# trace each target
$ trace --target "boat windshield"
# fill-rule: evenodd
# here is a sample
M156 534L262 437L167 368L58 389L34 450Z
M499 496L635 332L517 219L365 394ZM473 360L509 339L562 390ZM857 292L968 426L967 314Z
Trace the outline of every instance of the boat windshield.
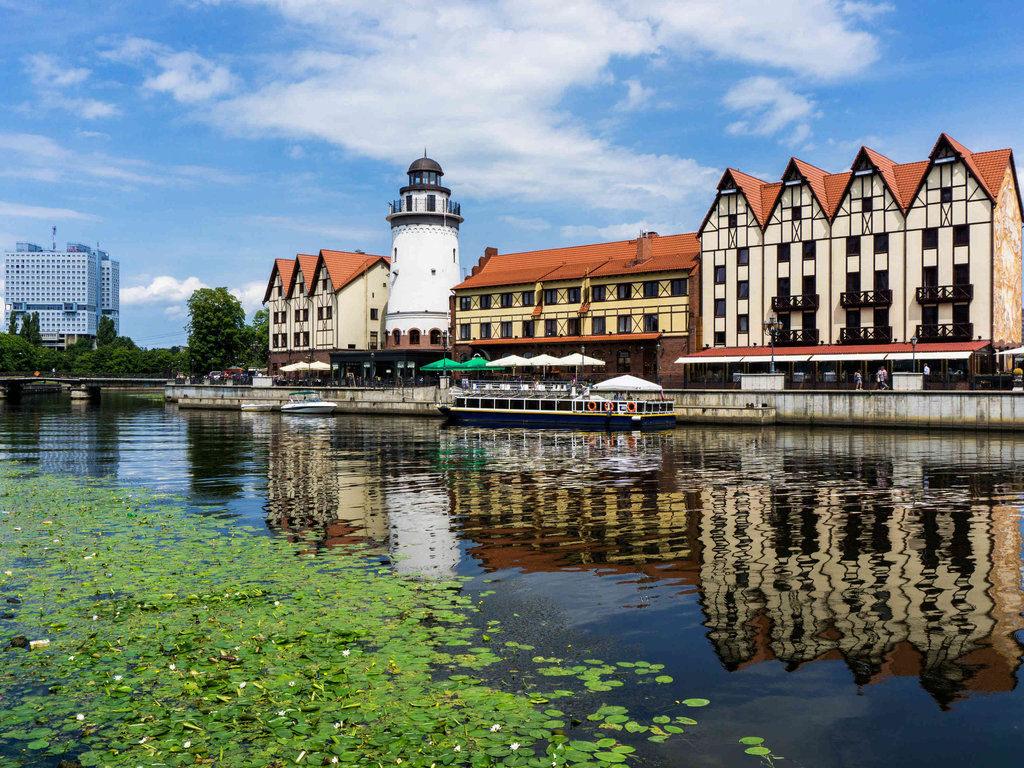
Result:
M300 391L289 393L289 401L296 402L319 401L320 399L316 393L312 391Z

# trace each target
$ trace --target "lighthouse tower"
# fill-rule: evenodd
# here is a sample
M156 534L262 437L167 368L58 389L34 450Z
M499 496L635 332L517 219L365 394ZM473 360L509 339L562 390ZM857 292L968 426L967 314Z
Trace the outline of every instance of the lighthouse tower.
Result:
M387 217L392 229L391 280L386 318L387 348L445 350L449 326L449 299L452 286L458 283L460 277L458 236L461 219L459 205L450 199L451 190L441 185L442 167L435 161L425 156L414 161L408 169L408 185L400 188L400 198L392 203Z

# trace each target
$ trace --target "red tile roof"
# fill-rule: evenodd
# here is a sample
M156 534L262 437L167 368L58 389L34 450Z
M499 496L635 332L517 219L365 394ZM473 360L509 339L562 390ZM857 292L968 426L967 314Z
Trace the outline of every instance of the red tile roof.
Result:
M845 344L790 346L774 346L775 356L786 355L851 354L911 352L915 350L910 342L887 344ZM707 358L710 362L717 357L751 356L768 358L772 353L771 346L731 347L716 347L703 350L687 357ZM934 352L977 351L992 344L988 341L976 340L967 342L925 343L917 343L916 353Z
M897 187L895 192L898 196L898 203L905 212L910 206L930 165L929 160L910 163L895 165L894 172Z
M273 286L275 274L280 274L284 289L287 290L290 285L296 261L293 259L276 259L269 279L267 289L263 301L265 304L271 297L271 293Z
M298 253L294 259L276 259L274 263L263 302L270 301L275 274L280 274L286 297L291 298L300 268L308 291L312 292L315 288L317 270L323 265L328 271L335 290L342 288L378 262L390 263L386 257L367 254L322 250L316 255Z
M482 260L469 277L454 287L454 290L522 284L530 284L543 281L579 279L588 275L612 276L619 274L633 274L694 268L699 254L699 244L694 233L664 236L648 233L642 240L629 240L518 253L496 254Z
M662 334L658 332L651 333L603 334L571 336L557 336L547 337L482 339L463 342L458 342L476 346L482 346L534 344L539 345L569 343L583 344L606 342L641 341L659 338Z
M379 263L389 264L389 258L370 254L329 250L321 250L319 254L319 264L326 268L335 291L339 290L363 274L369 269Z

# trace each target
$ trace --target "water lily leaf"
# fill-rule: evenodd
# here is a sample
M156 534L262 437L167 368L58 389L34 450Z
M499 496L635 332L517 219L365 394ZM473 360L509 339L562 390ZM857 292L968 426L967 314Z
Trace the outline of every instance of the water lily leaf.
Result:
M743 750L748 754L760 756L766 756L771 754L771 750L765 747L761 746L753 746Z
M682 701L682 704L689 707L702 707L706 706L711 703L709 700L702 698L690 698Z

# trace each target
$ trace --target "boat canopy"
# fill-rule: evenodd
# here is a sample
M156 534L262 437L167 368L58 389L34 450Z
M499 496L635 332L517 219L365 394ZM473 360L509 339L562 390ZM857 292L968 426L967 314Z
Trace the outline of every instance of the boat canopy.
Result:
M619 392L661 392L662 388L660 385L631 375L621 375L599 383L591 387L589 390L602 392L606 391Z

